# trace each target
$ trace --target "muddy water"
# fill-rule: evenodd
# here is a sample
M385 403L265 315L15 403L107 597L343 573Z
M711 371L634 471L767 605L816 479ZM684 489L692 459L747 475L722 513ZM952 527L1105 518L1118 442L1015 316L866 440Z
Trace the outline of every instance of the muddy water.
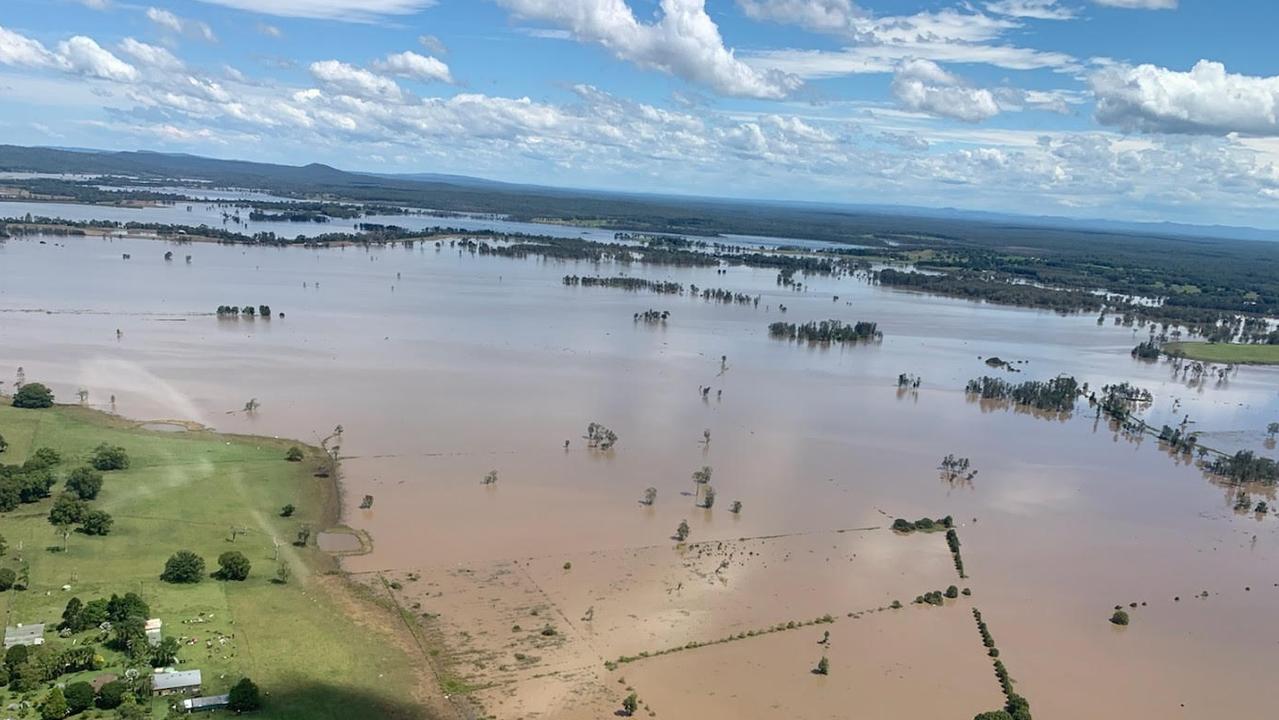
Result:
M986 306L875 288L850 280L810 278L805 294L781 290L769 271L620 268L459 255L456 251L263 249L194 245L192 264L163 262L164 244L152 241L51 238L48 244L10 239L0 249L0 371L8 383L17 365L67 399L83 386L91 403L137 418L184 418L225 430L317 439L344 425L345 522L373 533L375 552L344 561L355 572L535 558L544 565L579 552L613 552L664 544L682 518L699 541L884 526L893 516L955 515L971 585L1019 687L1041 718L1258 716L1263 669L1279 659L1279 636L1266 632L1279 605L1279 518L1234 514L1232 493L1165 455L1152 440L1134 445L1088 417L1048 421L969 403L960 390L969 378L993 373L979 357L1025 360L1012 381L1070 373L1095 385L1127 379L1153 391L1157 400L1144 417L1156 425L1188 415L1210 444L1263 450L1265 423L1279 418L1279 372L1244 367L1227 383L1188 387L1164 365L1133 362L1127 352L1144 334L1078 317ZM559 278L567 273L638 275L763 294L759 309L593 288L565 288ZM876 320L886 335L881 344L820 350L768 339L769 321ZM980 473L969 486L939 480L935 464L947 452L968 456ZM227 304L270 304L284 319L224 321L202 314ZM711 512L693 508L691 471L711 464L719 502ZM588 450L581 436L589 421L604 422L621 437L608 454ZM1114 604L1144 601L1125 630L1106 623ZM673 312L665 328L632 324L631 315L651 307ZM753 573L752 592L786 592L786 575ZM894 378L904 371L925 378L919 393L898 394ZM659 490L652 509L636 503L649 485ZM262 404L252 416L239 411L250 397ZM490 469L500 473L496 486L479 485ZM365 493L375 496L373 509L356 507ZM740 516L726 510L735 498L744 504ZM715 388L703 402L698 385Z

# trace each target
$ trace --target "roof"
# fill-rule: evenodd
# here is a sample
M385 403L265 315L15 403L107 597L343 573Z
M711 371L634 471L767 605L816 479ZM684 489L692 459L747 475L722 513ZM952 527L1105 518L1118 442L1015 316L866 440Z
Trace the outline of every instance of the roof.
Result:
M45 624L30 624L11 627L6 627L4 637L4 645L6 649L15 645L29 645L43 643Z
M162 620L158 618L154 618L146 620L144 628L147 632L154 630L159 631L162 627Z
M191 670L154 674L152 682L153 690L166 690L201 686L201 670Z
M189 711L210 708L219 708L229 704L229 694L191 698L182 701L182 708Z

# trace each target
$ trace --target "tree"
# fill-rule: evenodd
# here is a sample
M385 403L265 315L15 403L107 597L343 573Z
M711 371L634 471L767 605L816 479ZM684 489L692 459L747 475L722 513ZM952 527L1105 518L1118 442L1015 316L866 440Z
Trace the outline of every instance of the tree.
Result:
M731 504L729 508L730 512L734 514L740 514L742 507L742 502L738 500L734 500Z
M203 579L205 571L205 560L191 551L181 550L172 555L166 562L164 570L161 575L161 580L172 583L196 583Z
M218 559L219 569L216 574L218 578L222 580L242 581L248 578L251 567L251 563L245 555L238 551L228 551L221 554Z
M64 690L64 694L70 714L77 714L92 707L94 699L94 691L92 685L87 682L82 681L70 683Z
M42 447L35 450L30 458L24 463L23 467L29 469L33 468L38 469L49 468L62 462L62 457L59 452L51 448L46 447Z
M82 500L69 493L63 493L58 496L51 507L48 517L49 522L55 526L74 525L80 523L84 518L87 511L87 504Z
M487 485L493 485L497 483L498 478L498 474L496 470L491 470L484 476L482 480L482 484Z
M701 506L706 509L712 509L716 496L714 488L708 484L705 488L702 499Z
M954 585L950 585L944 593L947 598L954 599L958 598L959 592L958 588Z
M259 688L253 681L246 677L241 679L230 688L228 700L228 709L236 713L253 711L261 708L261 700Z
M1276 435L1279 435L1279 422L1270 422L1267 427L1267 433L1270 438L1274 439ZM0 447L2 447L2 440L0 440Z
M120 470L127 469L130 463L127 453L122 447L108 445L104 443L95 448L90 464L96 469L102 471Z
M103 485L103 477L101 473L88 466L74 469L67 475L66 486L67 490L82 500L91 500L97 497Z
M298 446L292 446L286 453L286 460L290 462L301 462L304 458L304 453Z
M286 518L290 517L294 514L296 507L292 504L285 504L281 509L279 515Z
M636 693L632 692L623 700L622 705L623 713L627 716L632 716L638 710L638 698Z
M150 617L150 610L148 605L137 593L129 592L122 596L113 594L105 605L106 619L114 623L118 623L129 618L138 618L144 620ZM94 600L85 606L85 612L89 613L98 600Z
M7 448L7 442L1 434L0 436L0 453L3 453Z
M1128 613L1123 610L1116 610L1109 621L1117 626L1126 626L1129 624L1130 620Z
M829 671L829 662L827 656L822 656L814 671L816 674L823 675L828 675Z
M81 530L85 535L104 536L109 534L113 525L113 519L111 515L105 511L99 510L91 510L85 513L81 525Z
M48 387L40 383L22 384L13 397L12 403L13 407L28 409L41 409L51 407L54 403L54 396Z
M67 702L62 690L55 686L46 697L40 708L40 715L43 720L60 720L66 716L69 710Z
M260 406L259 402L256 398L252 398L244 404L244 412L250 414L255 413ZM246 311L251 314L253 308L246 308Z
M657 496L657 489L653 487L650 487L645 490L641 504L652 506L654 503Z
M126 684L118 680L114 680L104 684L98 691L95 703L98 708L103 709L113 709L119 707L122 703L127 690Z
M1000 710L985 712L975 716L974 720L1014 720L1012 716L1005 710Z
M688 537L691 532L686 520L682 520L676 530L675 537L679 542L684 542Z
M16 581L16 572L10 568L0 568L0 592L6 591L13 587Z
M180 642L175 637L164 637L158 645L154 646L151 650L150 664L154 667L165 667L174 664L181 646Z
M62 620L59 626L60 629L65 628L73 632L77 632L83 628L80 626L81 618L83 611L83 602L77 597L72 597L67 603L61 616Z
M286 562L281 561L277 568L276 578L279 584L287 584L291 576L291 566Z

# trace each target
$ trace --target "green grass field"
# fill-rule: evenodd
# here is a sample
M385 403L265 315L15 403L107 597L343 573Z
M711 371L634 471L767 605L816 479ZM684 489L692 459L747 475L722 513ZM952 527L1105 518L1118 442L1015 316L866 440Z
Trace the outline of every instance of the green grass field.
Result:
M1279 345L1232 344L1199 342L1170 342L1163 346L1164 353L1183 355L1187 358L1198 361L1220 363L1251 364L1279 364Z
M333 561L312 546L301 548L291 545L303 523L319 531L333 521L336 500L332 481L311 475L324 454L317 448L305 448L308 459L296 464L283 460L291 441L200 432L149 432L107 415L71 406L22 411L5 405L0 408L0 433L10 443L0 462L17 465L38 447L51 447L63 454L58 476L84 463L92 448L103 442L125 447L132 461L129 470L107 472L102 493L91 505L112 513L116 526L106 538L72 533L65 552L58 551L63 541L46 519L52 498L0 515L0 530L10 546L0 565L16 569L29 563L30 589L0 593L6 624L48 622L47 642L55 646L71 644L53 630L69 597L83 600L138 591L164 623L165 635L196 639L179 653L180 669L200 669L206 695L221 693L242 676L251 677L264 691L265 707L254 717L308 720L325 718L424 717L414 693L423 664L394 641L385 619L394 616L372 600L361 598L334 571ZM212 572L218 555L230 549L242 551L254 564L248 581L223 582L208 578L195 585L169 585L158 580L166 558L180 548L201 554ZM289 564L293 575L287 583L276 583L275 538L280 559ZM122 673L123 657L103 650L111 666L104 671ZM279 508L290 503L298 508L292 518L279 518ZM154 716L164 717L166 703L155 700ZM96 672L60 678L64 682L91 678ZM15 698L0 688L0 708ZM231 527L246 530L232 542Z

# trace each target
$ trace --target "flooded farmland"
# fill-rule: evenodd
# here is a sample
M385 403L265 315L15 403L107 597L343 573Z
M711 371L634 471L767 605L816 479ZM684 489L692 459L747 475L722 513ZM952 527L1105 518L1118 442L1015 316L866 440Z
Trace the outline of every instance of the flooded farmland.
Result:
M18 366L68 401L83 387L89 404L141 421L179 419L223 430L319 440L341 424L343 523L372 536L372 552L343 559L344 568L369 581L395 581L394 597L444 643L446 669L499 718L595 718L612 710L629 686L662 717L846 717L883 718L995 709L1003 700L969 610L980 606L1016 685L1041 718L1259 717L1269 668L1279 656L1279 633L1270 629L1279 601L1279 518L1234 511L1236 493L1149 438L1134 443L1082 408L1074 417L1047 419L972 402L962 391L969 378L1007 373L985 365L991 355L1014 363L1016 381L1070 374L1094 386L1127 380L1155 394L1143 417L1154 426L1189 419L1211 447L1266 451L1265 424L1279 418L1279 370L1245 366L1224 381L1185 382L1164 363L1139 363L1128 352L1146 333L1077 316L977 304L878 288L852 278L806 277L804 293L778 286L774 271L737 267L725 271L477 257L448 247L285 249L214 245L176 246L142 239L32 237L0 243L0 370L7 385ZM568 274L635 276L762 295L758 307L562 284ZM770 321L877 321L883 342L848 347L815 347L769 339ZM947 517L956 521L967 578L958 577L942 534L900 536L887 529L894 518ZM219 320L212 311L223 304L267 304L283 318ZM939 478L938 460L950 453L970 458L978 474L967 482ZM711 510L694 507L694 470L710 465L718 500ZM911 604L915 596L954 584L972 591L939 607ZM590 422L604 423L620 438L611 450L589 449L583 435ZM698 647L605 667L605 662L690 644ZM1130 609L1132 624L1121 629L1106 622L1116 604ZM633 322L635 312L670 310L665 324ZM901 372L923 377L918 391L898 391ZM691 544L679 551L671 537L684 520ZM801 626L736 639L737 635L792 622ZM823 655L831 661L828 677L810 672ZM168 249L193 262L164 261Z

